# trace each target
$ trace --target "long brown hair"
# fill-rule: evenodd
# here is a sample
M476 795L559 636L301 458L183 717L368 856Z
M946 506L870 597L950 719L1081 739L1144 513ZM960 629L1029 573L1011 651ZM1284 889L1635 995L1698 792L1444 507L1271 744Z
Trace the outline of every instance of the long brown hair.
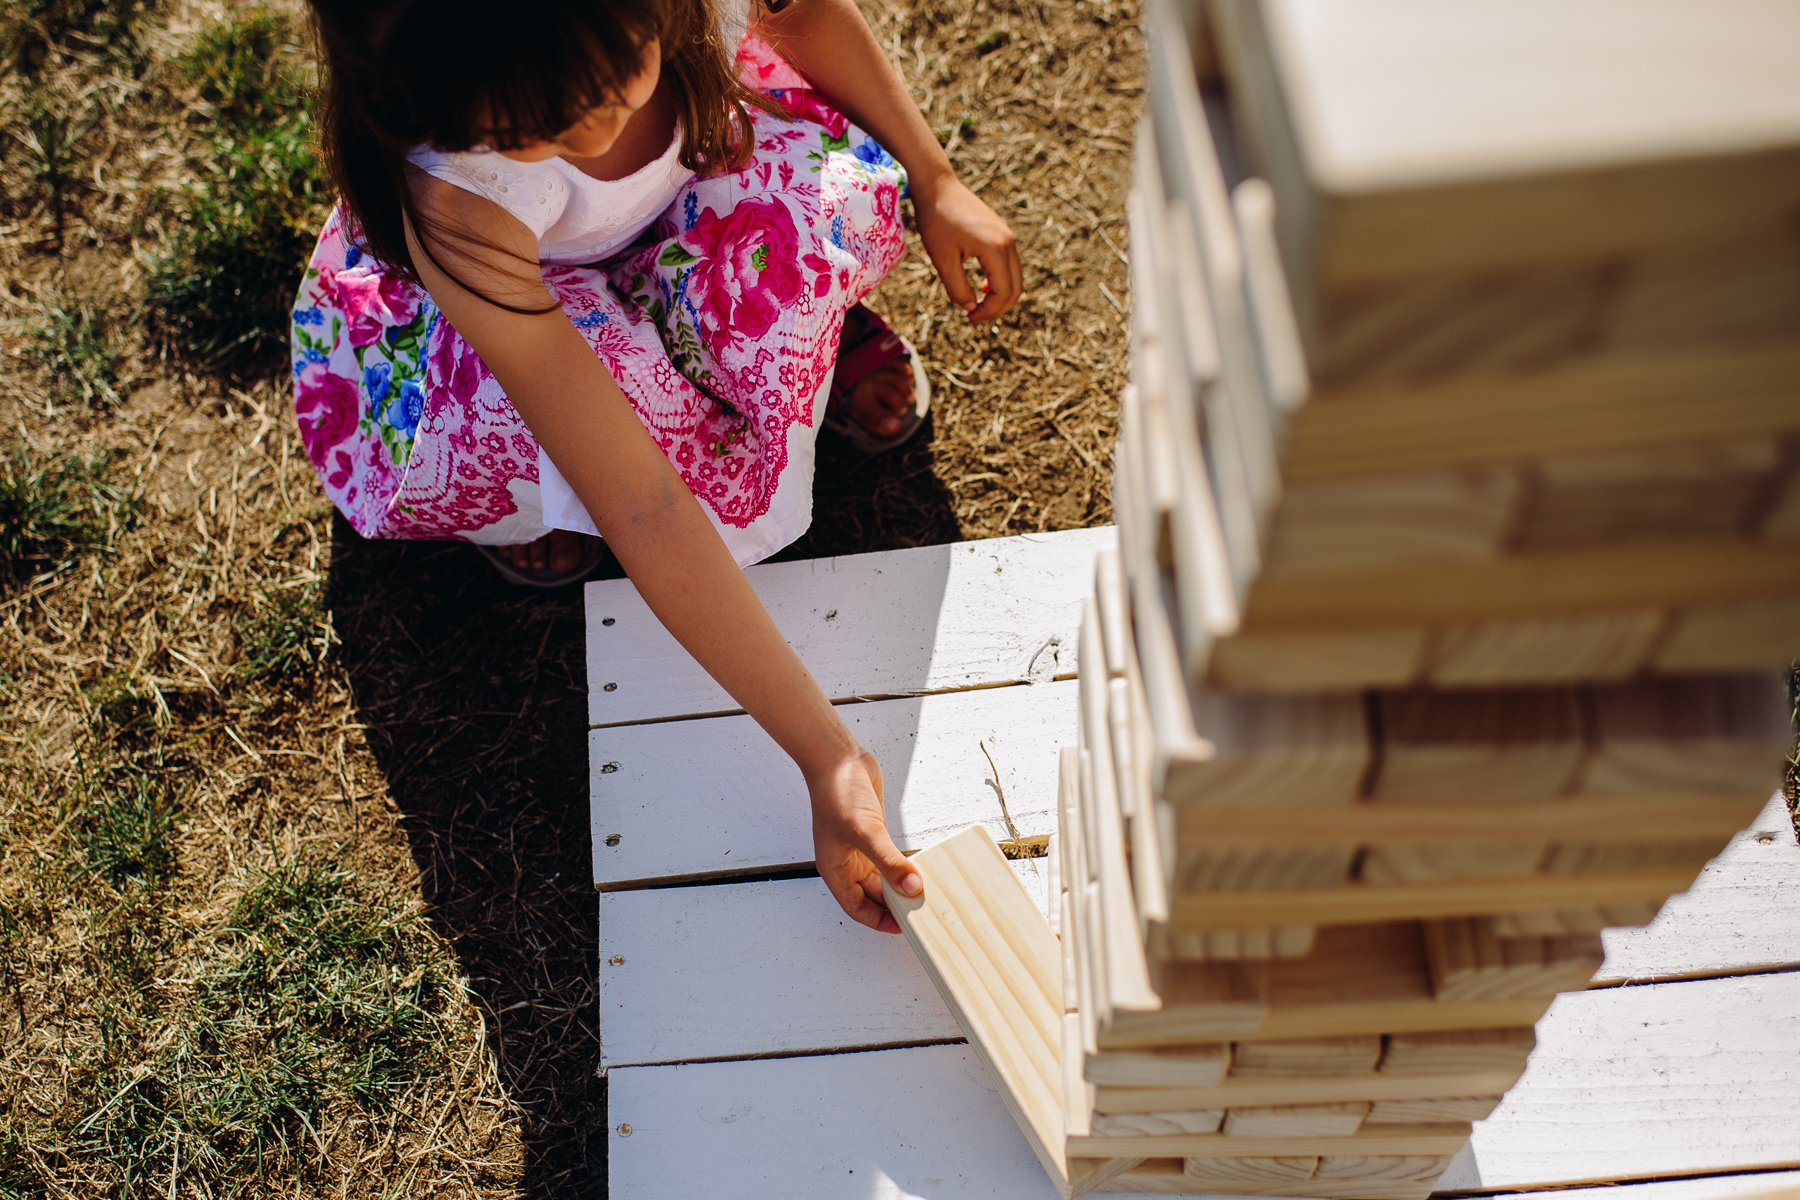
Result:
M733 51L721 38L713 0L421 0L309 0L323 67L321 137L325 160L341 201L356 219L363 249L408 278L418 278L404 232L409 219L432 254L405 178L407 152L424 143L453 153L483 146L500 149L552 138L595 108L614 101L643 65L643 50L652 36L661 39L663 78L669 83L681 117L681 163L701 175L742 168L752 153L747 107L770 107L737 79Z

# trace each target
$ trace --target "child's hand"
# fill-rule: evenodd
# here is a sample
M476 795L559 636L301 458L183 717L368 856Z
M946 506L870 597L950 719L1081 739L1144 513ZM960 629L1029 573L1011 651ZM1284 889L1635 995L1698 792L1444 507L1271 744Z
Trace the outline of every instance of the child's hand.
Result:
M992 320L1004 314L1022 294L1022 265L1013 232L995 212L953 176L944 181L927 196L914 195L915 217L922 240L951 300L964 310L972 323ZM986 295L978 298L968 283L963 264L970 258L977 259L986 278Z
M882 899L881 877L885 876L903 895L919 895L923 881L888 836L883 807L881 773L874 756L865 750L856 758L847 760L821 778L807 780L811 794L816 867L831 893L848 915L865 925L891 934L902 932Z

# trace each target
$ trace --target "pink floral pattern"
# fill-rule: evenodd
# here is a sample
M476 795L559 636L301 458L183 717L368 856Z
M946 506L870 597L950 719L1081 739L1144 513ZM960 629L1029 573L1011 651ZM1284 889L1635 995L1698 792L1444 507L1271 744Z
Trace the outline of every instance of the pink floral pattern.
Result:
M744 171L686 183L654 227L632 247L602 266L546 266L545 282L633 404L648 430L727 535L776 519L770 504L790 467L793 430L813 425L813 405L834 363L843 313L875 287L904 253L898 203L905 175L879 146L808 92L798 76L754 38L745 38L739 63L752 84L779 94L801 121L754 114L755 155ZM538 444L484 364L419 289L360 252L353 228L339 211L327 220L294 309L295 406L307 454L332 500L361 535L388 538L449 538L491 543L526 541L547 529L539 500ZM810 493L809 439L802 483Z

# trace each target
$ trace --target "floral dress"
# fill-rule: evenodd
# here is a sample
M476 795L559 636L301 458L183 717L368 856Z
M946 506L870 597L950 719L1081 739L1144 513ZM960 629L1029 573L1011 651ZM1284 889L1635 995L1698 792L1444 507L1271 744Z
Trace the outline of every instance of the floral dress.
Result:
M545 265L543 279L713 521L739 564L755 562L794 540L810 525L813 442L826 399L844 313L878 284L905 251L899 204L905 174L885 151L807 88L805 81L752 35L742 41L738 61L747 81L783 101L794 121L752 111L755 154L742 171L689 179L641 237L597 265ZM371 538L451 539L490 544L521 544L554 529L598 530L484 364L422 290L359 249L354 224L340 208L329 217L306 271L292 319L295 404L303 445L330 498L358 533Z

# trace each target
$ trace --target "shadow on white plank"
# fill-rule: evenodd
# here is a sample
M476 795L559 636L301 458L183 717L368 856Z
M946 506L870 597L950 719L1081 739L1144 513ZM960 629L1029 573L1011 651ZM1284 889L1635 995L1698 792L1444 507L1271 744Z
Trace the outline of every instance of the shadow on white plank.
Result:
M1800 1186L1800 1170L1707 1176L1693 1179L1675 1179L1633 1184L1610 1185L1602 1188L1584 1188L1559 1190L1554 1193L1554 1200L1734 1200L1739 1197L1752 1198L1773 1191ZM1497 1192L1495 1198L1511 1195L1530 1195L1542 1200L1548 1200L1543 1193L1515 1193Z
M1800 974L1767 974L1567 993L1558 997L1537 1028L1537 1043L1524 1076L1490 1117L1475 1124L1473 1139L1438 1183L1439 1190L1524 1187L1540 1184L1727 1171L1800 1163L1794 1111L1800 1096Z
M1690 890L1669 900L1652 925L1639 928L1613 928L1603 932L1606 960L1595 980L1644 979L1800 963L1800 864L1800 850L1784 799L1777 793L1750 829L1736 835L1726 849L1703 870Z
M954 1045L798 1058L618 1069L608 1076L608 1175L612 1199L668 1200L672 1197L730 1197L734 1200L888 1200L978 1197L988 1200L1057 1200L1058 1196L970 1047Z
M808 796L798 769L748 716L591 729L589 737L595 882L600 887L809 863L813 854ZM838 710L853 733L882 763L889 830L901 850L921 849L978 821L1006 830L988 756L993 759L1012 821L1022 837L1047 836L1055 827L1057 749L1077 741L1077 683L1065 681L842 706Z
M844 914L818 878L604 893L601 903L600 1004L603 1067L879 1047L962 1038L961 1032L904 938L870 931ZM1047 904L1048 860L1038 857L1009 863L1043 912Z
M1107 527L749 567L745 572L777 626L832 699L976 687L1072 673L1081 601L1092 589L1094 555L1116 543L1115 530ZM627 579L585 585L591 726L737 710L738 706L662 627Z

